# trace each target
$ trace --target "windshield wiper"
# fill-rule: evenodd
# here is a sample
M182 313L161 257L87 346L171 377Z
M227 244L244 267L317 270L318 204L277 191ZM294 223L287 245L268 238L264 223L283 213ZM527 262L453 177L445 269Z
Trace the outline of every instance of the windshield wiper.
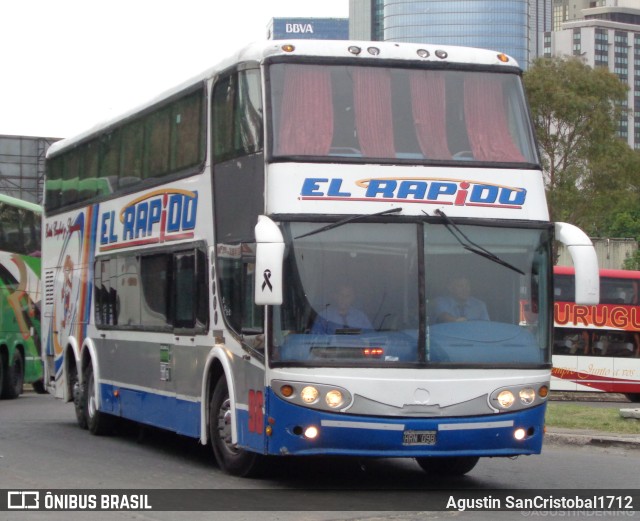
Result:
M361 219L368 217L372 217L390 214L395 213L402 211L402 208L395 208L371 214L362 214L349 217L338 221L333 223L328 224L319 228L295 237L294 236L294 240L309 236L339 227L345 224Z
M515 266L504 260L485 248L475 243L465 235L455 223L440 209L436 209L435 213L440 216L445 220L445 227L461 245L464 249L481 256L506 267L520 274L525 275L524 272ZM459 234L464 240L464 241L457 235Z

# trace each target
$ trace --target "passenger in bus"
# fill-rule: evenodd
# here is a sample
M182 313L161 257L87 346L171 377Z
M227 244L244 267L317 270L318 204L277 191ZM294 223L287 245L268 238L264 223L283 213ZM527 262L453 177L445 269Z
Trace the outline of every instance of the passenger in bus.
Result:
M607 334L600 335L594 343L593 348L593 354L601 356L628 357L640 355L640 335L636 333L631 334L619 333Z
M577 332L577 331L572 334L566 334L561 342L561 346L565 352L559 354L584 355L590 354L592 341L590 335L587 331Z
M449 295L437 297L435 314L437 322L460 322L472 320L490 320L486 305L481 300L471 296L471 285L468 278L464 276L456 276L450 280L448 287Z
M324 311L318 314L314 322L311 332L315 334L334 334L358 332L364 330L373 330L373 327L369 319L364 312L354 307L353 305L356 295L355 291L351 285L342 285L338 289L332 301L326 305Z

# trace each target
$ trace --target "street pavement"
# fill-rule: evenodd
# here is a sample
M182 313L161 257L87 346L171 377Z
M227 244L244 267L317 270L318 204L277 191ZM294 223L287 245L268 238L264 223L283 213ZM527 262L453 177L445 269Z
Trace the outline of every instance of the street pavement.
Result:
M552 444L565 444L577 446L617 447L635 449L640 449L640 434L625 434L582 429L568 429L547 427L545 434L545 443ZM569 392L551 392L550 401L568 401L594 407L613 407L624 411L624 416L640 422L640 404L630 402L624 395L618 394Z

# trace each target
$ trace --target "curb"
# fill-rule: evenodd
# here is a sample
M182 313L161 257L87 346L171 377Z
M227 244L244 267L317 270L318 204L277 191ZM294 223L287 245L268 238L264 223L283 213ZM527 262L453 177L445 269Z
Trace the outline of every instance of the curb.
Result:
M631 435L628 437L618 435L575 432L559 432L547 431L544 436L544 442L549 444L577 446L593 446L605 448L611 447L615 447L633 449L640 449L640 436L635 436Z

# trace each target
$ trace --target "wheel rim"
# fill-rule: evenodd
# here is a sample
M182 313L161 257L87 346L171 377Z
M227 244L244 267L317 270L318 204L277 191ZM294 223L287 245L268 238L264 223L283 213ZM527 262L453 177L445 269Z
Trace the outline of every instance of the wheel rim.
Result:
M96 402L93 373L91 375L87 384L88 386L87 392L88 394L88 412L90 418L94 417L96 410Z
M231 415L231 405L230 398L227 397L222 403L219 409L217 417L217 425L218 437L221 442L220 444L225 450L231 454L237 454L238 450L232 442L232 430L231 426L232 422Z

